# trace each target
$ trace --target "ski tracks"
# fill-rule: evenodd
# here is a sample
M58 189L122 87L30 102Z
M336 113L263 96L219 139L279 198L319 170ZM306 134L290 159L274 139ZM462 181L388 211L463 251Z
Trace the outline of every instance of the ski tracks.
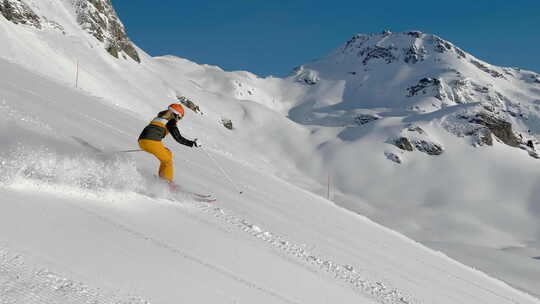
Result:
M423 302L389 285L382 280L374 279L376 275L364 269L358 269L350 265L344 265L310 252L307 245L303 245L290 241L287 238L265 230L257 225L237 215L233 212L211 204L196 201L190 203L200 212L211 216L222 221L226 225L240 230L264 242L288 256L317 271L324 273L358 292L363 295L373 299L382 304L419 304Z
M0 248L0 304L14 304L18 303L33 304L50 304L63 303L78 304L97 303L132 304L150 304L145 300L137 296L121 295L120 293L91 287L78 281L72 280L46 269L41 269L30 266L22 255L15 254L4 248Z
M162 199L181 211L200 213L199 220L211 225L211 219L217 219L226 227L218 228L227 230L236 229L248 234L265 243L313 270L327 275L357 292L361 295L372 299L382 304L421 304L422 302L380 280L373 279L376 275L366 270L360 270L350 265L343 265L309 252L306 245L300 245L290 241L284 237L265 230L250 221L239 216L233 212L217 206L213 203L198 202L193 200L178 202ZM76 208L93 215L102 221L114 226L118 229L151 243L156 246L173 253L187 260L216 272L237 282L251 289L256 290L283 303L292 304L299 304L299 302L288 298L268 288L251 281L236 274L221 265L216 265L190 254L186 251L148 234L136 230L80 205L71 205ZM210 215L209 219L203 218Z
M109 219L109 218L84 207L76 205L71 205L82 211L92 215L98 218L102 221L115 227L118 229L138 238L149 242L156 246L173 253L187 260L216 272L249 288L260 292L287 304L300 304L300 303L285 297L276 292L243 278L229 270L223 267L210 263L192 255L181 249L169 244L168 243L157 238L133 229L119 222Z

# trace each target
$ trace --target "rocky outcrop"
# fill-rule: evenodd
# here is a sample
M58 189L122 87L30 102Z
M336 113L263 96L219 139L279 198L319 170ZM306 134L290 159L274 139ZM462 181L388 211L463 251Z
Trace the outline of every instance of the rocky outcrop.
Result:
M456 47L451 43L437 36L433 35L431 37L431 41L434 47L434 51L440 53L454 52L457 56L458 58L463 59L467 57L466 53L457 47Z
M41 29L42 28L41 19L28 5L20 0L0 0L0 13L8 20L16 24L23 24L32 26L36 28Z
M493 144L493 140L492 133L488 128L484 127L479 127L481 128L476 128L471 131L467 133L464 134L473 138L473 144L479 146L485 146L483 145L492 146Z
M433 156L441 155L444 151L444 150L442 146L431 141L423 140L424 139L420 139L414 141L415 146L418 151L423 152L429 155L435 155Z
M477 83L471 79L462 76L458 73L456 79L447 79L426 77L419 80L417 84L407 88L408 93L406 97L411 97L419 95L423 95L432 96L448 105L481 102L488 104L492 107L502 108L504 104L511 106L512 102L502 94L495 90L493 84L482 85ZM519 110L514 110L509 108L508 111L512 112L514 116L520 116Z
M233 125L232 120L226 118L222 118L221 121L223 126L228 129L231 130L233 130Z
M426 154L435 156L440 155L445 151L442 145L437 143L429 137L429 136L420 126L411 125L401 131L401 135L397 137L391 139L386 142L394 145L400 149L406 151L414 151L415 149Z
M362 61L363 65L367 65L371 60L378 59L382 60L389 64L396 60L398 58L394 54L394 50L397 50L397 48L393 46L386 47L376 46L371 47L364 48L359 52L359 56L363 56L364 57Z
M386 151L385 153L384 151L385 156L387 159L392 161L398 164L401 164L402 162L402 160L400 156L395 153Z
M408 35L415 38L421 38L424 34L422 32L418 31L410 31L406 33Z
M536 145L538 141L535 136L530 130L526 131L515 131L512 122L513 119L521 119L526 120L525 115L513 118L508 109L496 107L488 103L484 103L455 113L446 117L444 121L443 126L447 131L460 137L468 137L472 140L471 144L474 146L493 146L495 137L500 142L512 147L520 148L529 152L532 157L537 156Z
M199 106L194 103L193 101L188 98L184 96L176 96L177 100L182 104L196 113L202 113Z
M414 148L410 140L406 137L397 137L399 138L395 138L392 142L395 146L402 150L409 151L413 151L414 149Z
M414 64L420 61L424 61L426 56L427 52L424 47L417 47L416 45L412 45L412 46L403 50L405 56L404 57L404 61L407 63Z
M361 48L365 42L369 40L369 36L364 34L356 34L349 40L348 40L343 48L342 52L347 52L356 49Z
M412 97L422 93L423 95L428 94L428 90L432 92L434 97L442 101L446 96L445 92L444 92L441 80L434 78L424 78L419 80L418 84L407 88L408 93L407 97Z
M490 130L496 137L504 143L510 146L514 147L518 147L521 143L519 139L515 134L512 129L512 124L507 121L487 113L482 112L477 114L469 120L470 122L484 126Z
M450 81L449 86L451 90L451 94L449 96L450 100L458 104L468 103L478 101L480 96L487 101L492 101L496 99L496 96L490 96L491 90L489 87L477 84L470 79L466 78L458 78Z
M119 19L112 5L111 0L75 0L75 6L77 14L77 20L82 27L97 39L105 44L106 50L113 56L117 58L121 55L125 54L137 62L142 62L133 44L129 39L123 25Z
M358 125L363 125L379 119L380 119L380 116L378 116L367 114L362 114L360 115L359 115L354 118L354 122Z
M476 60L470 60L470 62L478 68L486 73L490 74L492 77L497 78L505 78L503 74L490 68L486 65Z

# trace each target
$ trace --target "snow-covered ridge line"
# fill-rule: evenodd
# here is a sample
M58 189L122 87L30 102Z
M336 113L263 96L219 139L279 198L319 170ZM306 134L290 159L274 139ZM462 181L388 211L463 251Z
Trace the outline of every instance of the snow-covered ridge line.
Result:
M24 255L17 254L0 244L0 303L36 303L45 304L62 303L83 304L88 303L105 304L109 303L122 304L151 304L149 302L140 297L131 295L123 295L118 292L91 287L81 282L73 280L44 268L37 267L30 265Z

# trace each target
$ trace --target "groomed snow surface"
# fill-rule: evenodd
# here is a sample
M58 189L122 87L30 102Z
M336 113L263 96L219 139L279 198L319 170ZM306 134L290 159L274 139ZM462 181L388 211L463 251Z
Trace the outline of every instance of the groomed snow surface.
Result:
M241 161L242 155L231 156L219 148L220 134L207 134L208 151L221 163L245 193L240 196L201 151L168 144L174 148L178 182L191 191L215 194L219 201L213 204L196 202L182 194L172 195L153 175L157 162L144 153L124 154L113 151L133 145L139 131L148 122L89 94L66 86L0 59L1 70L11 77L0 79L2 121L0 130L2 179L0 213L0 293L2 303L176 303L539 303L536 299L480 272L467 267L358 215L345 210L324 199L281 180L263 169Z
M539 200L538 161L523 151L494 140L493 147L473 147L471 138L455 136L468 130L458 121L461 114L473 113L491 102L509 116L516 130L533 139L540 130L539 116L540 76L531 72L490 66L433 36L417 33L362 35L330 55L299 68L290 78L260 78L248 72L226 72L217 67L199 64L171 56L153 58L138 49L142 64L127 58L116 59L105 51L105 46L79 26L71 0L27 1L28 5L38 14L63 26L38 29L0 19L0 102L0 303L474 303L537 303L540 290ZM202 114L189 110L179 125L183 136L199 139L208 153L221 163L244 194L238 193L201 149L189 149L167 139L165 143L175 154L176 181L189 191L212 194L219 199L214 205L195 201L186 193L171 194L155 176L158 161L144 152L117 153L121 150L137 149L136 137L151 118L168 104L177 101L177 96L189 96L200 108ZM436 157L419 151L405 152L390 143L392 138L405 135L442 145L444 153ZM423 78L440 79L441 87L429 87L408 98L408 90ZM474 270L360 215L366 216L490 275ZM323 199L330 172L333 202ZM365 64L358 58L361 48L369 48L370 61ZM354 120L359 116L379 119L360 125ZM232 120L233 130L225 129L221 121ZM77 61L79 65L78 89L74 89ZM406 51L411 61L405 64L400 54Z

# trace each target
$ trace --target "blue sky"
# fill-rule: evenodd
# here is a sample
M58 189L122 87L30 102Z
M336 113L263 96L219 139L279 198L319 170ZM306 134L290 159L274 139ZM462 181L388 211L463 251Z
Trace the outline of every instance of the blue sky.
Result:
M490 63L505 66L514 66L540 72L540 0L488 1L481 0L423 1L377 1L259 0L204 0L194 1L162 0L158 1L138 0L113 0L113 4L127 28L130 38L152 56L171 54L201 63L217 65L226 70L247 70L262 76L270 75L283 76L290 72L293 68L310 60L325 55L345 42L355 33L375 33L387 28L395 32L414 30L436 34L454 43L466 51Z

